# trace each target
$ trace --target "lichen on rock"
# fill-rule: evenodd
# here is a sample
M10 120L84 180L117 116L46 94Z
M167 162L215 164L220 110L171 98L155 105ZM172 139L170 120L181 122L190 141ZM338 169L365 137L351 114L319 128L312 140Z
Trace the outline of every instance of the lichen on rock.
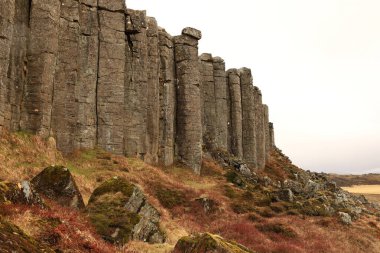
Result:
M35 188L37 192L57 202L61 205L75 208L79 209L83 209L85 206L80 192L73 177L70 172L66 167L60 166L51 166L46 168L40 173L32 179L31 183Z
M161 243L165 241L165 235L160 230L159 225L160 215L156 209L148 203L144 194L138 187L130 183L124 179L115 177L105 182L96 189L91 196L87 207L87 211L91 221L100 235L107 241L118 244L126 244L130 239L140 240L152 243Z

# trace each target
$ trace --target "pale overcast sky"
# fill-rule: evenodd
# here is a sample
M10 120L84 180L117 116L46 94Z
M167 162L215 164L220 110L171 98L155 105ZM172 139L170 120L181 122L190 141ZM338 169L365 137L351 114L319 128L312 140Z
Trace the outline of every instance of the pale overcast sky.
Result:
M276 145L298 165L308 170L343 173L380 172L380 0L218 0L196 0L190 1L168 0L127 0L127 8L147 10L147 14L156 18L160 26L173 35L179 34L184 27L190 26L200 29L203 35L200 45L200 53L206 52L224 58L228 68L250 67L254 76L254 84L262 90L264 103L269 105L270 119L275 125Z

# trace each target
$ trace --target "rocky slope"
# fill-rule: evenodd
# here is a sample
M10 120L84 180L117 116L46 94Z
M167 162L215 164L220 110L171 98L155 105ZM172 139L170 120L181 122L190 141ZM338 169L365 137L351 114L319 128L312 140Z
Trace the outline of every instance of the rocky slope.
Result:
M11 241L30 240L37 247L64 252L158 252L214 252L315 252L315 247L324 252L378 252L380 248L379 240L380 230L378 206L367 202L365 198L355 196L343 191L323 175L304 171L291 164L290 160L277 149L271 152L267 165L263 170L251 171L241 159L219 151L203 159L201 178L195 175L186 168L179 165L163 168L150 166L137 159L115 155L100 149L79 151L65 158L55 151L50 142L23 133L11 134L2 133L0 140L0 180L0 215L4 221L23 232L13 234ZM43 179L56 178L46 173L54 171L59 176L71 171L74 182L55 180L42 189L38 189L35 178ZM79 192L87 206L83 209L71 205L73 199L81 199ZM0 239L9 237L0 225ZM20 179L29 180L32 184L22 183ZM62 164L62 166L48 167L52 164ZM193 251L198 248L205 251Z

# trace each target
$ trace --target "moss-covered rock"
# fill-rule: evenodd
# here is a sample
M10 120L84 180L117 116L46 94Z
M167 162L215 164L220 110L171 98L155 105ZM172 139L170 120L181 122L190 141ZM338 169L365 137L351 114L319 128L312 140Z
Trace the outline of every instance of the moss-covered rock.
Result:
M43 201L35 191L28 181L23 181L19 184L8 182L0 182L0 204L23 204L44 206Z
M173 252L174 253L254 253L251 251L245 247L232 241L228 241L223 238L219 236L208 233L200 234L199 235L183 237L177 243Z
M53 253L54 251L45 246L40 244L33 239L25 234L21 229L14 225L4 220L0 216L0 252L6 252L29 253L40 253L44 252L49 253Z
M68 169L62 166L51 166L46 168L40 173L35 177L31 181L37 192L55 201L61 205L75 208L79 209L83 209L85 207L82 196L72 175Z
M120 178L112 178L101 185L94 191L90 198L87 210L91 221L94 225L98 233L106 240L113 243L121 244L125 244L131 239L140 240L155 243L163 242L166 238L159 228L159 222L160 216L157 210L147 202L146 198L143 193L139 188L125 180Z

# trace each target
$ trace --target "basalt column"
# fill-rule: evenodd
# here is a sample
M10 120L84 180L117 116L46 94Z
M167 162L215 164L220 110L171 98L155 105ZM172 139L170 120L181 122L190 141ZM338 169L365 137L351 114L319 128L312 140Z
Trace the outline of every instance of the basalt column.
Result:
M126 52L125 21L125 7L123 2L118 0L108 1L103 0L99 2L98 11L100 32L99 35L99 53L98 72L97 95L97 140L100 147L117 154L122 154L124 150L124 135L123 131L124 123L124 116L123 112L124 104L124 95Z
M269 125L269 131L270 145L270 149L273 149L275 146L274 128L273 123L270 122Z
M243 68L239 70L240 74L241 90L241 96L242 118L242 139L243 153L243 157L249 166L254 168L257 166L256 141L255 116L255 110L254 89L252 81L252 77L251 70L247 68Z
M263 105L264 111L264 127L265 149L265 164L268 160L270 155L270 149L271 151L270 144L270 137L269 120L269 110L267 105Z
M146 140L147 136L147 85L148 81L147 68L148 53L147 42L147 30L146 15L145 11L137 11L129 9L127 11L127 37L128 41L125 74L125 125L124 129L125 141L125 154L128 156L138 157L144 159L147 152L147 144Z
M79 35L79 3L74 0L63 0L61 7L61 11L59 23L59 41L58 52L56 62L56 70L54 78L54 86L52 104L52 112L51 127L57 142L57 147L62 151L66 153L72 151L74 146L74 136L76 129L77 110L75 96L75 88L77 84L78 75Z
M174 37L176 72L178 82L177 85L177 123L176 140L178 147L178 159L193 169L196 173L200 174L202 155L202 123L201 116L200 81L200 75L198 65L198 40L201 39L201 32L192 28L186 28L182 30L182 35Z
M175 120L176 100L175 73L174 54L173 39L165 30L161 29L159 32L159 38L160 72L159 78L160 78L159 88L160 108L159 134L160 138L159 147L159 163L167 166L173 164L174 160L175 130L175 126L176 118Z
M13 131L19 130L19 126L20 120L23 91L27 81L26 79L27 69L27 48L29 29L29 1L21 0L15 0L14 21L12 44L10 56L10 60L8 72L9 77L8 88L8 93L6 102L9 106L10 112L10 116L9 129Z
M216 110L215 87L214 80L213 59L211 54L202 54L199 58L200 63L199 64L201 80L200 87L201 88L202 126L203 142L208 150L213 150L216 146Z
M10 61L11 43L13 34L14 22L14 17L15 5L14 0L2 0L6 2L1 3L0 14L0 131L3 127L7 128L8 127L6 122L10 111L9 105L7 102L7 97L8 93L7 89L8 85L8 73Z
M231 133L230 131L231 138L230 149L232 154L239 158L243 158L242 134L243 136L242 129L242 113L241 92L240 77L238 69L231 69L227 71L229 89L230 93L230 102L231 120L230 118L231 126Z
M216 123L216 146L220 149L227 151L228 149L228 127L230 116L230 110L228 100L229 93L225 68L225 63L223 59L219 57L214 57L213 60L214 88L215 86L215 99L216 105L215 103L216 120L215 125Z
M96 145L97 123L96 93L97 89L99 42L99 26L97 8L98 7L89 5L90 1L86 1L89 2L88 4L81 3L79 7L79 23L80 27L79 34L79 44L77 84L75 87L75 97L77 105L77 121L75 135L74 148L92 148Z
M148 73L147 94L147 153L145 159L146 162L156 164L158 163L159 130L159 72L160 70L159 59L158 27L155 18L147 17L147 36L148 56L147 60L148 66L147 71Z
M28 68L28 81L24 93L24 98L21 122L21 127L26 130L30 130L43 136L48 136L50 132L52 104L52 100L54 87L54 80L57 62L58 46L58 31L60 16L61 0L40 0L40 1L31 1L30 30L29 46L27 54Z
M254 100L255 122L256 144L257 168L262 169L265 167L266 150L265 152L265 130L263 130L267 127L264 125L264 108L262 102L262 97L261 92L258 87L254 87Z

